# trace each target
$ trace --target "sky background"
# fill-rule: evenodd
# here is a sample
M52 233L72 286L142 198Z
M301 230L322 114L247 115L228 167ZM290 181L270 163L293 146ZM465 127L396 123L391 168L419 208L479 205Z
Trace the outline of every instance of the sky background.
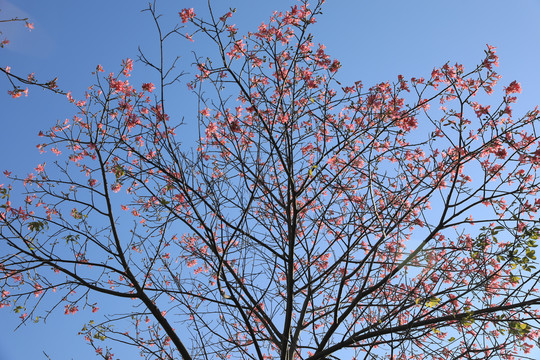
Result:
M392 0L382 1L344 0L328 0L323 14L311 29L315 37L314 42L325 44L330 55L342 61L339 80L351 83L360 79L368 86L387 80L394 81L399 73L407 77L428 77L432 69L447 62L464 64L468 70L480 62L487 44L495 46L500 59L499 73L503 76L498 89L514 80L520 81L523 91L514 110L516 115L540 103L540 0L415 1ZM98 63L104 67L106 72L119 70L122 58L136 58L138 45L150 55L156 48L156 32L149 15L140 11L148 6L148 0L98 0L88 1L58 0L0 0L0 19L28 17L36 28L30 32L21 24L0 24L0 32L12 42L0 52L0 67L11 66L13 73L25 75L34 71L39 80L46 81L58 76L60 88L73 91L74 97L80 97L92 82L92 73ZM21 174L29 173L41 160L35 147L39 141L38 132L54 125L56 121L72 117L76 110L62 97L32 87L28 97L13 99L6 93L10 88L6 79L0 77L0 171L8 169ZM77 334L88 313L65 317L61 309L44 324L25 326L13 331L19 322L18 315L6 309L0 309L0 360L44 359L43 350L54 360L83 359L96 359L92 349ZM233 21L242 33L253 30L275 10L287 10L295 1L213 0L221 9L238 8ZM158 0L158 12L164 13L164 22L179 21L177 14L182 8L194 7L197 14L204 13L205 1L186 1ZM202 54L212 51L202 42L188 43L184 41L172 43L168 49L169 56L181 55L184 69L193 61L192 51ZM195 112L187 98L180 98L174 109L173 117L183 117L187 123ZM132 83L155 81L141 63L136 63ZM117 305L100 304L103 313ZM497 91L491 103L500 101ZM118 351L115 358L127 354Z

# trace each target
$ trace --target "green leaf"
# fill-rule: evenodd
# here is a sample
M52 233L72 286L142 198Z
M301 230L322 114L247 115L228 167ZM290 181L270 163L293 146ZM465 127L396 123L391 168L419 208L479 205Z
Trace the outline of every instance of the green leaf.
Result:
M125 171L123 167L120 165L116 165L113 171L117 180L121 178L121 177L125 175Z
M78 243L77 241L80 237L80 235L78 234L76 235L70 234L62 238L66 240L66 244L69 244L71 242L76 244Z
M28 229L31 231L39 232L43 230L47 225L47 223L43 221L33 221L28 224Z

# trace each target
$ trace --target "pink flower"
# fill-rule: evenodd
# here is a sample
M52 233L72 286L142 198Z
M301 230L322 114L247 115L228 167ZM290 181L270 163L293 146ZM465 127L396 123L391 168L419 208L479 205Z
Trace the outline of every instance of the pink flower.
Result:
M217 133L218 129L217 125L213 122L210 122L207 127L205 131L207 138L212 138Z
M123 69L122 71L123 75L127 76L131 76L130 75L129 73L133 70L133 60L128 58L125 60L123 60L122 65Z
M34 293L35 297L39 297L43 292L42 287L40 284L35 284L34 287L36 291Z
M508 95L514 93L521 93L522 90L521 87L520 83L514 81L512 82L511 82L507 88L505 88L506 95Z
M495 154L496 156L501 159L505 159L507 155L507 150L503 148L500 149L495 152Z
M335 59L330 66L329 69L332 72L337 72L337 71L341 66L340 62L339 61Z
M237 40L230 50L227 54L231 59L233 58L240 59L245 53L245 43L241 40Z
M44 170L44 164L40 164L34 169L38 172L37 173L43 172Z
M220 18L221 21L224 22L225 22L227 18L232 17L232 15L233 15L231 11L230 11L221 17Z
M27 88L24 90L18 88L11 91L8 90L8 94L12 96L12 98L18 98L22 96L22 94L25 94L26 97L28 94L28 88Z
M112 185L111 186L111 190L116 193L120 191L121 187L121 184L117 182Z
M192 259L192 260L187 261L187 266L191 268L192 267L193 267L197 264L197 260L196 259Z
M97 183L98 181L95 179L90 179L89 178L88 183L90 187L94 187Z
M183 23L189 22L187 21L190 20L195 17L194 9L192 8L188 9L184 9L180 12L179 13L180 18L181 16L182 22Z
M155 88L154 84L152 83L143 83L142 88L145 91L152 92Z
M32 23L26 22L25 25L29 30L30 32L33 28L34 30L34 24Z
M77 306L69 305L65 305L65 314L67 315L72 314L76 314L74 313L78 312L78 308Z
M33 173L29 173L31 174L28 174L26 178L25 177L24 182L23 184L25 185L29 183L32 183L34 177Z

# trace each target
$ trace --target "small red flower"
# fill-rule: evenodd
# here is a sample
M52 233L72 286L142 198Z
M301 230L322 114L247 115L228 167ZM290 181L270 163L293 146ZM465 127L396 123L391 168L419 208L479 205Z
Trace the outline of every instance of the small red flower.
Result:
M143 83L142 88L145 91L152 92L155 88L154 84L152 83Z
M195 17L195 14L193 8L189 8L191 9L183 9L179 14L182 20L182 24L183 23L189 22L187 21L190 20Z

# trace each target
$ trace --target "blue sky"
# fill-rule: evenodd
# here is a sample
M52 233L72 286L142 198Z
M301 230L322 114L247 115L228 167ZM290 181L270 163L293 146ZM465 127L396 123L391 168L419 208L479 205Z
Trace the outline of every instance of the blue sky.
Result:
M313 29L315 42L325 44L328 53L342 62L340 78L346 82L361 80L367 85L395 79L397 75L427 77L435 66L458 62L470 69L481 60L487 43L496 47L500 60L499 73L503 76L499 88L513 80L520 81L523 90L515 112L533 107L540 102L540 68L538 60L540 53L540 0L417 1L390 0L384 1L328 0L323 14ZM91 73L99 63L108 71L117 71L123 58L136 58L139 44L151 54L155 46L156 33L149 15L139 12L147 6L148 0L113 1L95 0L86 2L67 0L44 1L40 0L0 0L0 18L29 17L36 27L30 32L20 24L0 24L0 30L12 43L0 51L0 67L11 66L13 72L24 75L34 71L39 80L48 80L58 76L60 87L80 96L92 82ZM8 82L0 77L0 150L3 155L0 161L0 170L9 169L19 173L30 172L40 159L35 146L39 141L37 133L74 114L74 108L62 97L31 88L28 98L11 99L7 94ZM83 326L84 315L76 315L68 318L60 311L45 325L25 326L14 332L19 317L3 308L0 312L0 360L41 359L43 350L54 360L95 358L93 352L76 333ZM237 7L234 21L242 32L253 30L275 10L287 9L294 1L214 0L222 8ZM160 0L157 5L165 20L176 21L180 8L194 7L197 13L203 13L206 1L184 0L180 1ZM196 43L178 42L169 49L171 55L182 54L186 65L192 62L190 51L202 53L212 50ZM136 62L134 81L153 81L149 73ZM194 110L186 106L179 115L189 119Z

